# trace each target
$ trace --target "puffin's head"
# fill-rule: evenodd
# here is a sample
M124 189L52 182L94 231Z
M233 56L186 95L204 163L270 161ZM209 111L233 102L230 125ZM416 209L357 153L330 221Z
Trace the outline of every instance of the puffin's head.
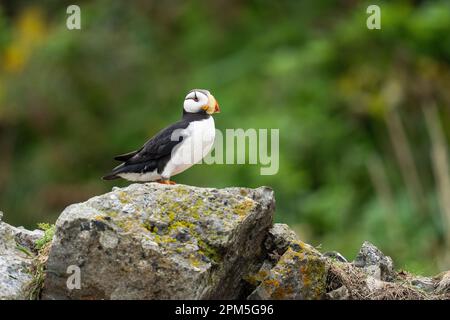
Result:
M219 106L216 100L212 94L208 90L202 89L194 89L189 92L185 98L184 103L184 111L188 113L199 113L204 111L209 114L217 113L221 112Z

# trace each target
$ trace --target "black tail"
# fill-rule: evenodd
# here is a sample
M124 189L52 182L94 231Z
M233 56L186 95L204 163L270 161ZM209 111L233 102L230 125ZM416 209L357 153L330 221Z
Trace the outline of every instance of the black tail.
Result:
M120 178L120 177L115 174L109 174L107 175L102 177L103 180L112 180Z
M114 168L110 173L102 177L103 180L110 180L119 179L120 177L116 175L122 172L125 165L122 163Z

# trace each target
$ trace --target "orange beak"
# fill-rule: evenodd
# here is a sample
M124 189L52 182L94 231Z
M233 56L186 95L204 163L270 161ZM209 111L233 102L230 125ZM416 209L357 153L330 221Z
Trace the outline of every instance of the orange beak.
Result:
M219 113L220 113L220 109L218 104L214 96L210 95L208 105L203 106L202 109L206 111L208 114Z

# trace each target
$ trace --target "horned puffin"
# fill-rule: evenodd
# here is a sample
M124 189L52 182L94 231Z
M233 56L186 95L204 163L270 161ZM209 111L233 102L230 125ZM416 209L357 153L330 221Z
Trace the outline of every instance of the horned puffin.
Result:
M177 122L161 130L138 150L114 157L114 159L123 163L116 167L102 179L109 180L120 178L135 182L158 182L164 184L176 184L169 178L184 171L202 160L212 148L215 136L215 125L212 114L221 112L215 97L207 90L203 89L193 89L185 96L182 119Z

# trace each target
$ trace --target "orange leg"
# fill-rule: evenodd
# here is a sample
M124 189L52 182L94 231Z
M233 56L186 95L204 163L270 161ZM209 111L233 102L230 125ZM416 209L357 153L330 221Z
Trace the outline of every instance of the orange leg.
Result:
M176 182L168 180L157 180L156 182L161 184L170 185L175 185L176 183Z

